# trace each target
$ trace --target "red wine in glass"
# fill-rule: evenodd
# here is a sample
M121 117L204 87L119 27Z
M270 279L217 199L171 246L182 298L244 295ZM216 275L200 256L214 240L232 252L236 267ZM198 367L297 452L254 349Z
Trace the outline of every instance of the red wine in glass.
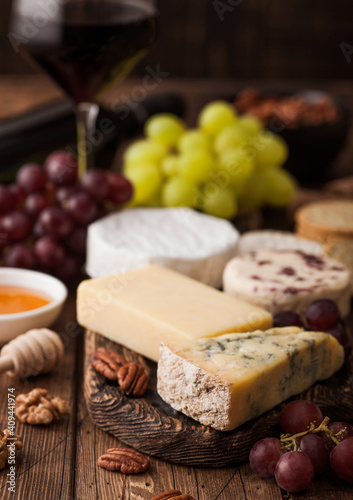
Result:
M101 93L111 84L124 78L136 63L151 47L155 42L157 30L157 13L153 1L135 0L49 0L45 9L45 2L37 0L17 0L14 6L11 25L12 35L17 36L21 42L21 51L31 56L67 93L75 101L78 111L78 136L82 139L83 135L82 130L87 131L92 125L88 126L88 118L92 122L92 110L94 118L96 109L92 104L98 100ZM86 168L81 157L82 172ZM32 26L32 29L28 37L28 26Z
M134 65L154 43L156 36L156 12L149 2L125 0L116 1L92 0L84 2L78 0L58 5L57 16L48 19L46 24L38 28L22 47L76 102L93 102L104 87L125 76ZM23 15L15 10L12 20L12 28L14 33L20 36L25 32L24 28L34 21L30 14Z

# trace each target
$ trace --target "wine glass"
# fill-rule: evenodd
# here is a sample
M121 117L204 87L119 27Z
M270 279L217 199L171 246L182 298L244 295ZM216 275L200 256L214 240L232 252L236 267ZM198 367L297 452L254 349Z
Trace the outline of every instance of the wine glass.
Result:
M11 24L12 35L17 39L22 53L28 54L62 87L75 103L77 120L77 146L79 177L84 174L92 160L88 138L95 126L99 108L98 103L101 95L108 86L124 78L153 44L156 38L157 24L157 13L153 0L46 0L15 0L12 13Z

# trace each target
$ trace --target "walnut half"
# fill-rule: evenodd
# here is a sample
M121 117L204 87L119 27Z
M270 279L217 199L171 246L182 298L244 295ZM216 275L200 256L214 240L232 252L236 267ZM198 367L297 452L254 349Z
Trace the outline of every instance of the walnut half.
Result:
M17 406L16 409L16 415L21 422L34 425L47 424L60 420L60 415L65 415L69 413L69 407L66 401L59 397L54 397L48 394L47 389L36 388L26 394L20 394L16 399Z
M4 431L0 431L0 469L5 468L8 462L9 455L12 459L11 447L13 446L15 455L17 455L17 452L23 448L23 442L21 436L12 434L10 430L6 429Z

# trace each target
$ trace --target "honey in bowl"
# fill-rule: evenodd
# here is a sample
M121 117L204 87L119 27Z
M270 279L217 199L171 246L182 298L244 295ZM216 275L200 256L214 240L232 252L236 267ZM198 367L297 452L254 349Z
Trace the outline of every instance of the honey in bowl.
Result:
M50 303L52 299L37 291L26 288L14 286L6 286L0 285L0 314L12 314L25 312L42 307Z

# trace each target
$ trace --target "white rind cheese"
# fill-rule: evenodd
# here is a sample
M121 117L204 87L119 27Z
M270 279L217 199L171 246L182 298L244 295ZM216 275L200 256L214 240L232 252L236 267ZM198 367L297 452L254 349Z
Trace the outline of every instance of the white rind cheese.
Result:
M238 248L238 255L242 255L247 253L266 249L278 251L287 250L298 250L309 254L321 256L325 253L322 245L318 242L300 237L290 232L285 231L263 230L256 230L252 231L248 231L240 237Z
M295 327L286 327L248 333L225 334L216 338L200 339L180 347L165 343L161 345L160 358L158 365L158 375L157 389L162 399L175 409L202 423L223 431L232 430L247 421L260 415L285 400L304 391L316 382L331 377L344 363L344 351L342 347L332 335L320 332L308 332Z
M226 293L240 299L261 307L274 314L283 310L292 310L302 315L310 303L321 298L327 298L333 300L337 305L343 318L348 315L350 308L350 272L345 266L334 260L324 256L317 256L300 251L279 251L264 250L253 252L236 257L227 264L223 276L223 288Z
M222 273L227 262L236 255L239 232L227 221L185 208L140 208L126 210L109 215L89 226L87 242L87 257L86 270L91 277L97 278L148 266L152 264L170 268L211 286L218 288L222 285Z

